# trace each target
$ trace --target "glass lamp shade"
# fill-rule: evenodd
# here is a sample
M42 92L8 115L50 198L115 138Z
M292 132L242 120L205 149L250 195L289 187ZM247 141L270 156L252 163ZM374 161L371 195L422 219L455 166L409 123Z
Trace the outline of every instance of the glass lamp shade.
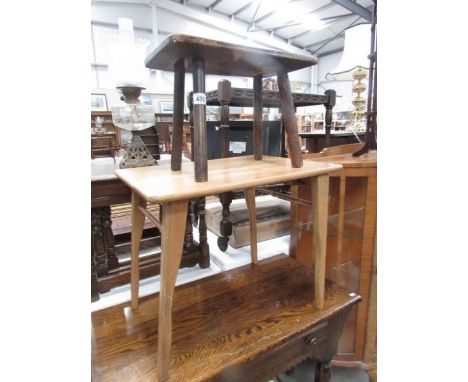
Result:
M119 18L119 27L118 38L107 41L108 67L108 73L116 87L145 87L145 83L149 80L149 70L145 67L144 62L149 41L142 39L134 39L133 30L133 22L131 19Z
M125 130L132 131L137 131L149 128L155 124L155 120L154 109L152 105L140 104L127 104L125 105L112 107L112 118L114 125Z
M366 75L369 67L369 61L368 57L370 48L371 30L371 24L361 24L348 29L345 32L345 41L343 54L340 62L337 67L326 75L326 80L343 81L348 81L353 80L353 73L357 68L365 69Z

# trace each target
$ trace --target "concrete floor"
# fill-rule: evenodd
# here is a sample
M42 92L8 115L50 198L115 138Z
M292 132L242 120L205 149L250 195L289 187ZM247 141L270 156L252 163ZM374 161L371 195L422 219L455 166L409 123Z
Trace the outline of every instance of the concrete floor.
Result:
M366 372L358 368L340 368L332 367L332 373L331 382L369 382L368 376ZM292 376L280 375L282 382L314 382L314 371L315 363L312 361L307 361L302 364L298 366Z

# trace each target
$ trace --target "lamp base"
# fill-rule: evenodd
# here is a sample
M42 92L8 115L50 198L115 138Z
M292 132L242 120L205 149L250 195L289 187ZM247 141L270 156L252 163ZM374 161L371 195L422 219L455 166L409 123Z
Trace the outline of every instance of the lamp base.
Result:
M125 151L124 155L119 167L122 168L130 168L150 166L157 165L157 163L153 157L149 152L143 141L139 135L133 135L130 143L127 147Z

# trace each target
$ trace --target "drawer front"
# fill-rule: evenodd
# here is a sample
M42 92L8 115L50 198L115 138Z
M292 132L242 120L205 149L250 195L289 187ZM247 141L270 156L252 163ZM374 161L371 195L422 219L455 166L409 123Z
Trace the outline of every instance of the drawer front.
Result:
M311 357L320 359L328 354L330 346L337 347L329 342L337 340L336 336L331 335L330 329L336 330L336 325L335 318L322 322L306 332L292 338L285 343L268 352L262 354L254 359L242 364L228 370L222 375L214 379L215 381L230 382L238 381L249 382L256 382L273 377L297 365L306 359Z

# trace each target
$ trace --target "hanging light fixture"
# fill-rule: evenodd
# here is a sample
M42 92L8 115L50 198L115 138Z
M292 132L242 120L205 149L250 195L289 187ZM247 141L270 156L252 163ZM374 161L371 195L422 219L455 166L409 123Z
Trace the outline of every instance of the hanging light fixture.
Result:
M108 42L107 46L109 58L108 73L122 95L121 99L125 104L112 106L112 117L114 125L122 129L132 132L132 138L126 149L120 165L121 168L136 167L155 165L156 161L149 152L141 138L133 132L146 129L154 125L155 121L154 109L152 105L141 104L139 98L150 73L144 66L144 60L149 42L145 40L135 40L133 32L133 23L132 19L119 18L119 31L117 39Z
M352 101L354 109L351 113L351 127L357 131L364 131L365 127L364 121L366 114L366 99L361 95L366 89L366 85L362 82L367 76L369 69L369 61L368 57L371 34L371 24L362 24L350 28L345 31L345 42L343 54L340 62L337 67L326 75L326 80L341 81L353 81L352 90L356 95Z

